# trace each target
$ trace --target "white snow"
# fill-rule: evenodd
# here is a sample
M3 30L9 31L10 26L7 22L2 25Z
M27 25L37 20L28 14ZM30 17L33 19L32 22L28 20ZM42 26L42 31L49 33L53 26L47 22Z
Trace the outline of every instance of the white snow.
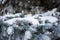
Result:
M12 28L11 26L7 28L7 31L8 35L14 34L13 33L14 31L13 26Z
M22 13L16 13L15 16L16 18L16 16L19 17L20 17Z
M4 17L14 17L14 15L12 14L6 14L8 15L4 15Z
M38 20L34 18L31 14L27 14L29 15L26 15L24 19L29 21L32 22L33 25L39 24Z
M52 9L54 10L48 11L47 12L40 14L43 16L52 16L52 14L55 15L55 10L56 12L57 8Z
M52 23L56 22L57 21L59 20L55 17L49 16L42 16L44 17L39 17L42 21L46 21L47 20Z
M25 33L24 40L26 40L31 39L32 35L33 34L29 31L26 31Z
M16 21L16 18L13 18L15 19L11 19L4 22L8 24L11 25Z

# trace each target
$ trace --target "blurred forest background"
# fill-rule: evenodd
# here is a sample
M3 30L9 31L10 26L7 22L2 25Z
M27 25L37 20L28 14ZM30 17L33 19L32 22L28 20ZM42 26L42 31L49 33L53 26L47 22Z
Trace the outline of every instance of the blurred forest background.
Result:
M33 10L37 9L36 10L38 9L39 11L44 10L42 11L52 10L54 8L58 8L59 11L60 5L60 0L0 0L0 14L2 14L8 12L9 9L9 12L11 8L12 11L11 12L15 13L22 12L22 10L29 12L35 11ZM34 13L35 12L33 12L33 13Z

